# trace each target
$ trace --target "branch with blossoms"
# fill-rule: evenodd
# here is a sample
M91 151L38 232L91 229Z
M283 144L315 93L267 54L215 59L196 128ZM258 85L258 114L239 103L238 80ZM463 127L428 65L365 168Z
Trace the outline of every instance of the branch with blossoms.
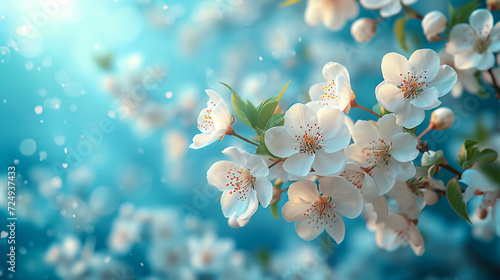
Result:
M335 2L324 0L314 1L308 0L304 17L307 24L315 26L321 23L329 30L338 31L345 27L348 21L356 19L352 24L350 29L353 37L358 43L364 43L373 39L377 32L377 27L387 22L389 18L397 17L393 27L395 37L404 51L410 51L406 41L406 27L409 20L421 20L422 32L429 42L447 41L446 47L440 51L441 63L451 65L458 74L458 81L452 91L453 96L459 97L464 89L471 94L475 94L482 98L486 98L490 96L487 92L488 86L494 90L494 96L500 100L500 86L499 82L500 68L495 68L500 58L495 59L495 55L500 51L500 25L495 23L491 11L500 11L500 0L486 0L487 9L481 8L480 0L473 0L456 7L449 3L448 17L441 11L434 10L423 14L410 7L418 2L418 0L390 0L386 1L374 0L360 0L359 4L365 9L380 12L380 18L356 18L359 14L359 6L356 0L340 0ZM285 0L279 6L286 6L302 2L301 0Z
M349 72L343 65L333 62L327 63L321 71L326 82L313 85L309 91L310 103L295 103L282 114L278 104L288 85L276 96L264 100L257 106L243 99L228 85L224 84L232 93L231 103L237 119L255 131L256 142L235 133L232 126L235 119L231 114L227 103L211 90L206 91L210 99L206 108L199 114L198 127L201 132L193 138L192 148L202 148L230 134L257 147L250 152L237 147L228 147L221 152L233 160L215 162L207 172L207 181L222 192L220 201L223 214L231 227L244 227L260 207L270 207L274 216L279 218L278 202L283 198L285 191L288 199L280 211L286 222L294 222L297 234L305 240L314 240L324 231L339 244L343 241L346 230L343 218L353 219L363 215L369 229L374 230L378 246L390 251L408 244L418 256L424 253L424 241L417 227L422 209L433 204L446 195L449 203L459 216L470 222L465 202L474 196L483 197L479 215L484 218L490 214L500 196L500 181L495 173L497 153L490 149L479 149L477 141L466 139L456 161L464 171L454 169L441 151L430 151L423 139L430 130L447 130L454 122L454 113L446 107L437 108L442 103L439 99L451 91L457 81L457 72L449 65L441 65L439 55L431 49L422 49L414 52L409 59L397 53L388 53L383 58L381 68L384 79L374 90L379 103L371 110L358 104L350 82ZM359 120L354 124L348 115L352 108L360 108L372 112L375 120ZM424 121L427 110L433 110L429 125L416 137L416 132ZM434 177L445 169L454 177L446 184ZM415 167L414 162L421 155L422 166ZM468 186L463 191L459 182Z

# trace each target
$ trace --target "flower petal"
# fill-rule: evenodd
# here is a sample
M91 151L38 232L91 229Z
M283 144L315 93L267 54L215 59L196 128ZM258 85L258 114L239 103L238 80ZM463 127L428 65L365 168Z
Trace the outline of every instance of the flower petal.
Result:
M233 189L227 185L230 180L227 176L228 172L231 172L231 170L239 170L238 166L232 162L228 161L219 161L214 163L207 172L207 179L209 184L215 186L221 191Z
M325 226L327 232L335 241L338 244L342 242L345 236L345 225L340 215L336 214L334 210L332 210L330 214L330 219L326 225Z
M469 19L470 25L474 28L476 32L480 37L485 38L489 35L491 30L493 26L493 17L491 13L491 12L486 9L477 9L470 14Z
M401 11L402 6L400 1L391 1L391 2L384 6L380 11L381 16L387 18L397 14Z
M352 134L352 137L355 143L363 145L363 144L367 144L372 141L378 139L379 135L378 131L376 126L368 121L358 120L355 124L353 128L354 130Z
M383 81L376 87L375 92L377 100L384 107L388 110L393 112L402 107L405 101L404 96L404 92L394 84L390 82Z
M225 130L219 130L213 132L209 134L198 134L193 137L193 142L190 146L191 149L199 149L204 147L214 142L222 136L225 132Z
M345 156L343 151L339 151L332 153L327 153L323 150L316 151L316 156L312 166L318 175L322 176L326 176L335 174L339 174L344 169L346 160L345 161Z
M446 45L446 52L454 55L464 51L470 51L474 49L475 40L475 32L473 28L468 24L464 23L461 23L454 26L450 33L449 41Z
M299 147L299 143L289 135L285 127L273 127L265 132L265 143L269 151L274 155L278 157L285 158L290 156L293 154L298 152Z
M315 201L319 198L319 194L317 185L315 182L306 180L301 180L290 185L290 186L287 192L288 198L290 201L299 198L307 202L311 202L311 203Z
M498 21L493 28L493 29L491 32L490 37L491 43L488 49L488 50L492 52L496 52L500 51L500 24Z
M433 80L427 84L432 87L433 87L439 92L438 96L441 97L445 95L452 90L455 85L457 81L457 74L455 70L451 67L447 65L441 65L438 73L434 80Z
M318 101L322 100L319 98L326 93L324 91L323 88L328 84L324 83L319 83L310 87L309 92L309 96L312 101Z
M259 203L256 196L256 192L253 190L249 190L248 199L247 197L248 203L249 204L245 207L247 208L242 207L242 209L247 209L240 215L237 215L240 219L245 220L250 218L254 215L257 210Z
M381 195L385 194L391 190L395 183L395 178L396 176L384 166L378 166L373 168L369 174L372 177L376 184L379 190L379 195Z
M250 199L239 200L240 193L227 190L223 192L221 199L221 206L223 213L226 218L233 216L239 216L243 214L248 208ZM254 196L255 196L255 191L251 190ZM250 195L250 190L249 193Z
M237 164L238 165L242 167L247 165L247 163L251 158L252 155L240 148L236 147L228 147L221 152L226 155L231 157Z
M326 196L331 196L333 202L335 206L335 211L341 215L352 219L358 217L361 213L363 205L363 200L361 195L358 189L351 183L342 177L336 176L334 177L324 177L320 179L320 184L319 188L321 193L322 193Z
M425 118L425 110L414 106L409 102L407 102L404 107L404 109L398 110L396 113L396 121L398 125L403 126L407 128L412 128L422 123Z
M339 75L346 77L348 82L350 78L347 69L341 64L334 62L329 62L324 66L322 71L324 78L328 80L328 82L335 81L336 77Z
M411 134L407 133L401 133L394 136L392 140L392 147L391 154L397 161L402 162L406 162L414 160L418 156L419 152L416 147L418 142Z
M324 231L326 225L318 223L312 222L310 222L308 218L307 220L303 220L301 221L295 222L295 228L298 235L303 239L307 241L310 241L316 238Z
M297 103L290 107L285 114L285 119L284 126L290 136L298 135L302 136L307 129L307 125L318 125L318 118L316 112L311 108L303 104Z
M428 49L419 49L414 52L409 58L409 62L411 70L414 74L421 73L422 77L425 70L426 80L431 81L434 79L438 72L440 65L440 59L438 54L434 50Z
M323 139L329 139L337 137L338 130L345 125L344 113L338 109L325 107L318 110L317 113L319 131Z
M394 52L392 52L387 54L383 57L381 67L383 76L385 81L391 82L397 85L401 84L403 79L403 75L409 71L409 65L407 59L403 56Z
M285 160L283 164L283 168L288 172L292 174L297 176L304 177L308 175L311 169L313 163L315 159L315 154L309 155L306 153L297 153L292 155Z
M385 141L386 143L390 143L395 135L403 132L402 127L397 124L396 121L396 116L393 114L387 114L378 120L378 129L381 139Z
M301 221L307 218L305 214L307 210L311 207L311 204L305 203L299 199L296 198L287 202L282 208L281 211L283 218L288 222Z
M328 153L332 153L337 152L345 148L349 145L351 139L351 135L347 125L343 124L342 123L338 129L338 133L336 137L335 138L323 140L321 143L322 146L324 151Z
M273 196L273 186L271 182L267 179L264 177L257 177L255 180L253 185L255 190L257 193L257 197L261 205L265 208L268 206Z
M323 10L322 0L314 0L312 1L308 1L304 16L305 18L306 23L313 26L317 25L321 22L322 18Z
M421 108L426 110L431 109L437 107L441 103L438 99L439 93L435 88L431 87L425 89L409 102L414 106L418 108Z

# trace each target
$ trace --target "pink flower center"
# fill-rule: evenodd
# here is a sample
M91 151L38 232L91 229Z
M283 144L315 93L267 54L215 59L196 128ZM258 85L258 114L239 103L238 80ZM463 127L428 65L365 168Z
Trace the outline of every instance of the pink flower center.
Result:
M308 155L312 155L322 148L321 142L323 141L323 136L319 133L320 127L316 124L312 125L308 124L306 126L306 130L302 136L297 134L293 136L299 143L299 148L300 153L307 153ZM305 130L301 125L300 130Z
M232 188L231 192L230 190L230 194L234 193L238 195L237 199L243 201L247 199L250 188L253 188L253 183L255 179L251 174L250 169L245 169L241 168L241 169L235 171L231 169L227 172L227 177L230 181L225 185Z
M333 209L335 208L335 204L333 202L331 197L326 197L322 195L319 199L312 204L311 207L306 210L304 214L307 218L309 220L308 223L311 224L311 222L315 223L319 229L319 226L324 224L326 227L329 223L332 228L331 221L332 217L337 219L337 215Z
M366 156L367 162L372 165L372 168L387 165L388 161L391 156L390 152L392 149L392 142L388 145L384 140L379 138L378 140L371 141L368 146L362 149L362 153Z
M412 72L408 71L405 78L403 80L401 84L397 86L403 93L404 98L407 100L416 98L428 85L424 82L427 78L426 73L426 71L423 71L422 75L417 75ZM401 77L403 77L403 74L400 74Z

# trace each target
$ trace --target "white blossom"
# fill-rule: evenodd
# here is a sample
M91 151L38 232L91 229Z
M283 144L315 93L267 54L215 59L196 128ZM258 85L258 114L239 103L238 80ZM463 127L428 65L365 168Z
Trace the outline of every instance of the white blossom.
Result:
M441 104L438 98L447 94L454 86L457 80L457 74L449 65L440 65L440 61L439 57L435 51L428 49L421 49L414 52L408 60L402 55L395 53L389 53L385 55L382 61L382 72L385 80L378 85L376 89L376 96L381 105L388 110L395 113L398 124L408 128L412 128L422 123L425 117L425 110L433 109Z
M354 143L345 149L346 155L349 159L357 162L373 179L378 187L379 195L389 192L396 182L396 178L403 180L407 180L413 177L416 171L412 161L417 157L419 153L416 147L418 142L411 134L403 132L402 127L396 124L396 117L392 114L388 114L381 117L376 125L371 122L359 120L354 126L354 130L352 135Z
M500 26L498 23L494 25L493 17L490 11L483 9L478 9L471 13L469 17L469 24L465 23L461 23L454 26L450 33L449 40L446 46L446 51L454 56L454 60L455 66L459 69L465 69L476 68L480 70L486 70L492 67L496 61L493 53L500 50Z
M284 126L270 128L265 134L265 143L270 152L274 155L285 159L283 165L284 170L295 176L304 177L310 173L313 167L315 174L323 176L337 174L343 171L345 164L345 157L342 149L348 145L350 140L350 134L344 120L344 114L337 109L325 107L320 109L316 112L311 108L302 104L295 104L285 113L284 120Z
M343 241L345 233L345 226L341 216L353 219L360 215L363 204L362 196L355 186L350 183L342 177L324 177L319 180L319 193L316 183L311 181L299 181L291 185L287 193L289 200L282 208L282 214L284 219L288 222L295 222L295 228L299 236L305 240L309 241L314 239L320 235L324 230L338 243Z
M220 200L223 213L228 218L234 216L243 220L249 218L256 212L259 202L263 207L267 207L272 199L273 191L273 187L270 181L266 178L269 172L268 168L261 157L250 154L236 147L230 147L223 150L223 153L233 158L236 163L228 161L220 161L213 164L207 173L207 177L209 184L213 185L223 192Z
M207 104L207 108L203 109L200 113L198 119L198 128L202 133L195 135L193 139L193 143L189 147L193 149L198 149L208 145L223 137L227 132L231 130L231 125L234 119L230 113L227 105L224 100L217 95L213 90L206 90L206 92L210 98Z
M359 7L355 0L308 0L305 15L305 19L306 23L312 26L315 26L322 22L326 28L336 31L343 28L348 20L355 18L359 13Z

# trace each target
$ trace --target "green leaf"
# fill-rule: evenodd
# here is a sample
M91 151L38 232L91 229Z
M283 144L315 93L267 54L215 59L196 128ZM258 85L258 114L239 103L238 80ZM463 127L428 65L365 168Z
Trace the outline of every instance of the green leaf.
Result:
M477 155L477 156L470 160L471 161L472 161L475 163L492 163L497 159L498 155L498 153L494 150L488 148L483 150Z
M466 139L463 144L459 153L457 157L457 161L462 168L465 169L472 167L473 163L474 162L469 162L469 159L473 158L475 155L479 153L477 147L478 141L471 139Z
M453 178L453 179L449 181L447 185L446 194L448 201L450 205L457 214L462 218L470 223L472 223L469 218L465 202L463 200L462 192L459 184L457 178Z
M416 136L416 134L417 126L415 127L410 129L403 127L403 131L411 134L414 136Z
M408 51L409 49L406 43L405 37L405 27L408 20L408 18L406 17L402 17L397 20L394 25L394 33L399 44L404 51Z
M279 219L281 218L279 214L278 206L278 202L275 202L271 204L270 207L271 212L274 218Z
M257 120L258 114L257 110L253 104L251 102L247 101L246 102L246 109L247 117L252 128L258 127L257 126Z
M463 23L468 22L468 19L471 13L478 8L479 8L480 4L478 0L472 0L456 8L454 8L451 4L450 2L449 7L449 13L450 17L449 26L450 30L456 25L460 23Z
M284 124L284 113L280 113L272 116L268 121L265 127L265 129L266 131L272 127L281 126Z
M247 105L237 93L228 85L222 82L220 83L225 86L231 91L232 95L231 100L233 108L237 117L245 124L250 127L252 127L252 125L249 120L247 116Z
M480 165L480 168L489 179L491 179L499 189L500 191L500 166L499 164L487 163L485 164Z
M273 115L276 108L278 104L278 101L268 101L262 108L258 113L258 127L264 129L268 121Z
M283 88L279 94L276 100L277 101L279 102L281 99L283 95L291 81L292 80L288 81L286 85Z

